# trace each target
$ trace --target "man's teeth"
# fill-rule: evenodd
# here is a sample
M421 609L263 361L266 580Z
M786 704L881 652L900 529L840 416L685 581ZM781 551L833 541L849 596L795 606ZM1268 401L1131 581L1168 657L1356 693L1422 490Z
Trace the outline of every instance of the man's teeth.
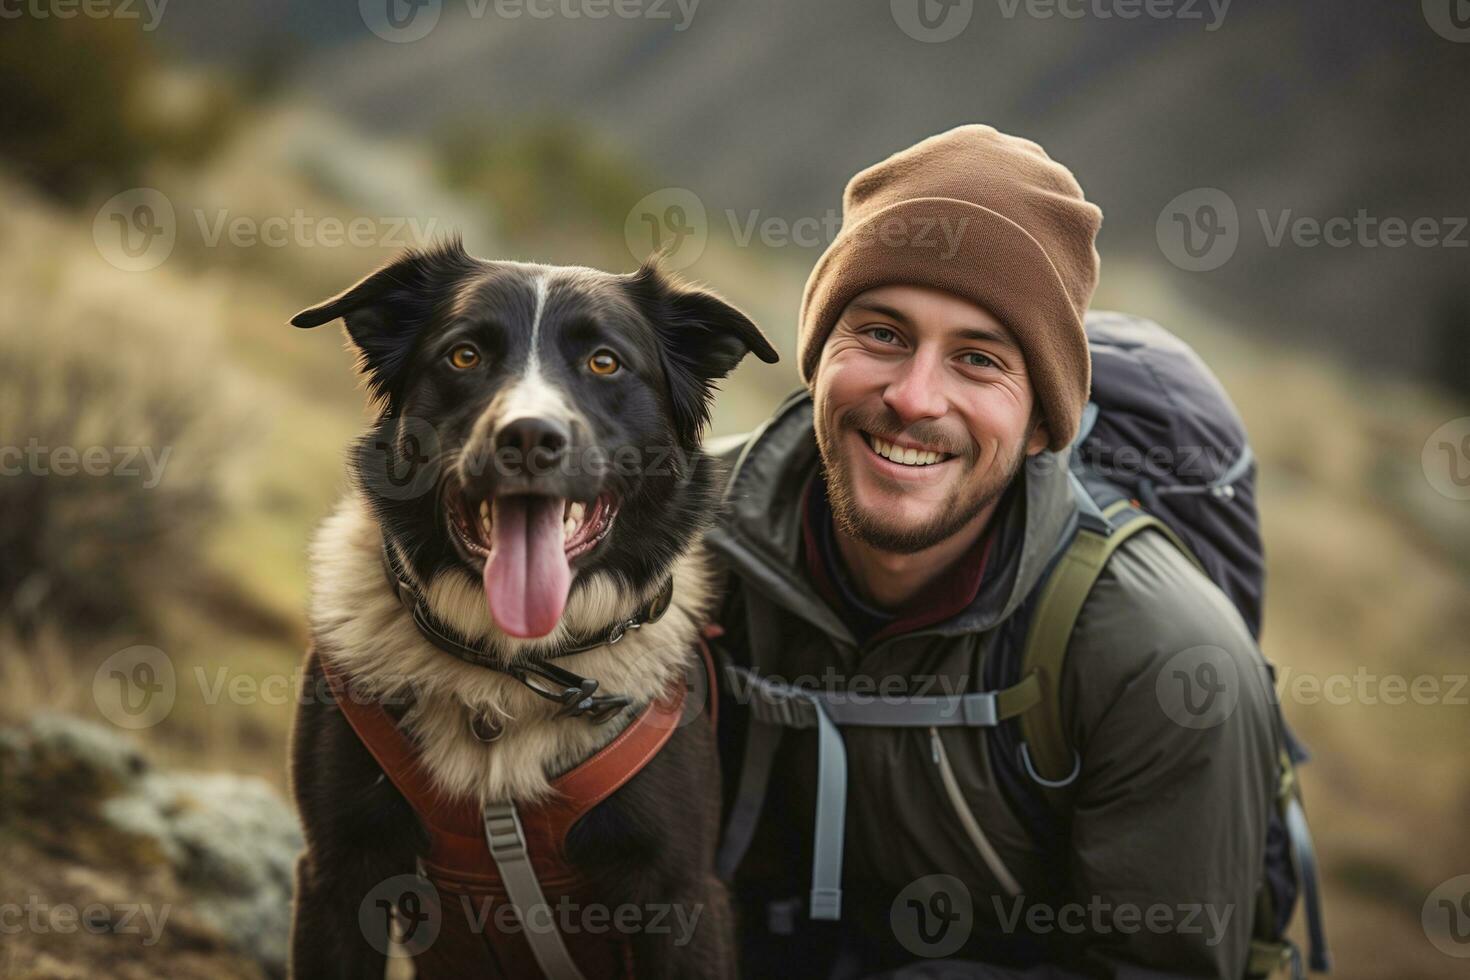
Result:
M912 448L901 448L872 435L870 439L875 452L891 461L907 465L929 465L938 462L947 457L944 453L928 450L919 450Z

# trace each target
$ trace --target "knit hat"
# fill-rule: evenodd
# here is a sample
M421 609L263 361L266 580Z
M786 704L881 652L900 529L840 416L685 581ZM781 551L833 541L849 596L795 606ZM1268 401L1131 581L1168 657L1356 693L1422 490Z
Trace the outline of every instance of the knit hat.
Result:
M1099 258L1093 243L1102 219L1101 209L1086 201L1073 175L1032 141L1006 135L986 125L964 125L924 140L856 174L845 188L843 229L819 259L805 287L798 330L798 367L803 382L811 388L824 343L847 304L865 290L892 283L935 287L979 304L1008 327L1021 347L1031 384L1048 426L1051 450L1065 449L1075 435L1090 387L1090 359L1082 322L1097 281Z

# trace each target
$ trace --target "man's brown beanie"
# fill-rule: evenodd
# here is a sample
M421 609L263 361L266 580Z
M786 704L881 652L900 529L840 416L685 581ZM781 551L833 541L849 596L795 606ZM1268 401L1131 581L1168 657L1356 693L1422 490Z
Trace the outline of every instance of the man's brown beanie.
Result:
M977 303L1004 323L1017 338L1055 451L1066 447L1075 435L1090 387L1090 360L1082 322L1097 281L1099 258L1093 243L1103 214L1087 201L1069 169L1050 159L1039 145L983 125L964 125L922 141L855 175L845 188L843 229L818 261L805 287L798 331L798 367L803 382L812 388L822 347L845 306L864 290L887 284L915 284L941 289Z

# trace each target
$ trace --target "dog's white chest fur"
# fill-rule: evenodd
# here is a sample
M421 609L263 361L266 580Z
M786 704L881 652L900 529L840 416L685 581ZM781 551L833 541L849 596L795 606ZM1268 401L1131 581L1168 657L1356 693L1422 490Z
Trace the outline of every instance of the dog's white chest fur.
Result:
M413 702L401 725L417 745L435 787L450 797L475 797L480 803L539 800L550 793L550 780L594 753L621 730L618 721L597 726L583 719L555 717L558 706L538 696L507 675L458 660L424 640L387 581L382 564L380 529L359 494L349 494L320 528L312 544L311 628L317 652L378 697L406 696ZM636 710L665 692L673 678L682 675L694 652L696 633L710 610L712 578L704 548L697 541L674 564L674 592L670 607L658 621L627 633L619 643L558 659L559 666L600 681L600 691L629 695ZM443 575L430 584L424 593L436 618L487 649L510 657L537 644L507 636L494 628L482 591L461 575ZM636 594L605 571L573 593L554 639L588 634L630 613L652 596ZM482 710L504 724L504 735L488 745L474 737L469 722Z

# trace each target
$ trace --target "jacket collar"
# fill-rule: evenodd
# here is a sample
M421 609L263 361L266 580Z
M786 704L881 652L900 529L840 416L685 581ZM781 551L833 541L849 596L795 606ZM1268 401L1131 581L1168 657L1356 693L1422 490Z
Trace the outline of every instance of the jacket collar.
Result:
M794 391L744 443L728 480L718 523L707 535L708 546L748 583L771 599L846 644L857 645L849 629L817 592L805 574L802 553L801 492L806 480L820 461L812 424L813 405L808 389ZM953 635L986 631L1012 614L1039 580L1058 543L1070 533L1077 519L1077 504L1068 479L1066 450L1060 453L1045 451L1028 458L1019 480L996 513L996 540L990 558L994 568L970 605L956 616L919 631L927 635Z

